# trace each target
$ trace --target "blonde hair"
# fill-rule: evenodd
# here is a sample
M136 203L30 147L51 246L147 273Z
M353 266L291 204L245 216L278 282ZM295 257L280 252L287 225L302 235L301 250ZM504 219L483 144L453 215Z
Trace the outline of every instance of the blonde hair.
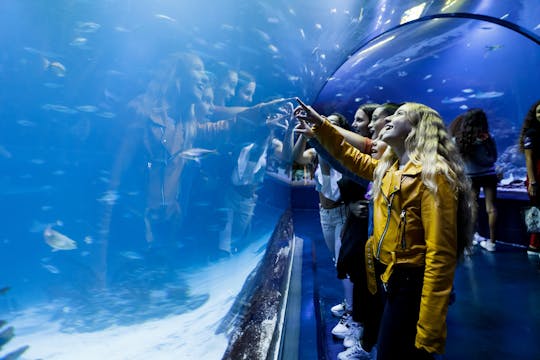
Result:
M443 174L454 191L455 198L458 202L458 222L457 226L458 234L458 255L462 253L465 248L470 246L476 215L476 207L470 181L464 171L464 165L461 155L448 133L441 117L436 111L426 105L415 103L407 103L406 115L412 126L411 130L405 140L405 148L409 155L409 159L413 164L422 166L422 181L431 192L435 193L437 190L436 175ZM388 147L381 158L374 173L374 195L379 197L379 192L384 175L397 160L397 156L390 146Z

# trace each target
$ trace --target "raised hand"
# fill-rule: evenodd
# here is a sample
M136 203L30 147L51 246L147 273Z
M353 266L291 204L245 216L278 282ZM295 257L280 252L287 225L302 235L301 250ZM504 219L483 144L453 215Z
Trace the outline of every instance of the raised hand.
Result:
M302 102L298 97L296 100L300 105L294 110L294 115L302 124L302 121L312 126L315 125L319 125L324 122L324 118L319 114L311 107Z

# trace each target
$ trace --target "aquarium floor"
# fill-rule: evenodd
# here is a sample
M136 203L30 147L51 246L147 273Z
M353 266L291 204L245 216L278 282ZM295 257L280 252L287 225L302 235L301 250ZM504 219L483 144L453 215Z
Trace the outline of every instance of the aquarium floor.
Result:
M455 276L456 301L449 309L447 321L448 331L446 353L442 358L455 360L470 359L540 359L540 257L527 255L524 249L512 245L499 244L496 252L490 253L477 247L459 266ZM293 215L295 235L303 239L303 252L301 318L299 344L299 359L336 359L339 352L344 350L341 340L333 338L331 330L338 320L330 314L330 307L342 301L342 289L341 284L336 277L334 268L323 240L318 219L318 209L294 210Z

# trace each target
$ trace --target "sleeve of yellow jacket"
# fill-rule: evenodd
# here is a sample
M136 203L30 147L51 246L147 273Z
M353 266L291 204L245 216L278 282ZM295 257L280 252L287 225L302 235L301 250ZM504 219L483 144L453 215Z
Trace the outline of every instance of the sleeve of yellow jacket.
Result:
M314 127L314 131L318 141L328 152L333 157L340 162L343 166L364 179L373 180L373 172L377 164L377 160L373 159L370 155L365 154L347 142L341 134L328 121L324 121L321 125Z
M444 175L439 174L436 178L438 188L435 194L426 188L422 196L421 211L421 216L425 234L426 247L425 268L424 279L415 346L426 350L431 353L443 353L446 339L446 318L450 293L452 288L457 259L457 200L447 180Z

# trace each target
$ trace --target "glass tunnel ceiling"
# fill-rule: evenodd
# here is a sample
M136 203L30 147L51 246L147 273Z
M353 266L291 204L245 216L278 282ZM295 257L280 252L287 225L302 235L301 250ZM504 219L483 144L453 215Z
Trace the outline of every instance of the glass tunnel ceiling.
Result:
M13 288L0 300L0 304L29 309L30 322L12 324L19 332L13 342L31 345L29 358L45 358L44 343L77 352L73 340L60 347L50 324L31 311L53 312L65 333L108 328L110 324L134 324L182 312L173 327L191 330L186 352L197 358L213 358L195 351L225 351L227 337L215 330L233 304L251 269L256 267L280 215L290 204L290 177L269 177L257 194L262 211L254 214L256 258L246 251L222 268L210 266L182 248L171 267L148 250L142 219L147 208L145 172L133 164L127 172L128 163L147 165L137 140L126 135L135 121L128 104L145 90L163 59L179 51L198 54L208 69L217 62L255 75L258 84L253 103L298 96L317 107L350 114L361 101L419 101L435 107L449 121L466 107L485 107L502 156L508 166L523 167L523 158L508 150L515 144L524 112L539 95L539 50L532 38L540 37L539 0L408 1L314 0L66 0L62 1L2 0L0 7L0 41L4 49L0 57L1 99L0 161L4 169L0 182L4 218L10 222L0 232L0 261L3 265L4 284ZM186 222L183 240L196 242L198 252L215 250L216 236L228 219L209 210L228 188L220 183L213 192L196 184L191 194L200 195L186 205L185 214L204 214L204 221ZM78 250L53 252L42 239L48 225L78 242ZM158 343L161 339L142 337L121 351L137 352L135 345ZM92 351L115 340L115 334L91 345ZM195 270L184 270L185 263L193 264ZM220 174L230 174L227 163ZM441 19L440 15L462 15ZM188 317L198 313L193 323ZM201 339L210 346L200 347Z

